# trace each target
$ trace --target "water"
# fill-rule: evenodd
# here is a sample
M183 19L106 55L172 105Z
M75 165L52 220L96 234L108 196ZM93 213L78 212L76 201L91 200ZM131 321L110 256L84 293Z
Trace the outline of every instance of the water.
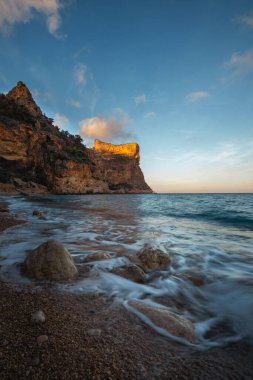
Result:
M153 194L151 195L106 195L60 196L1 197L8 202L11 210L28 222L5 231L0 238L0 255L5 257L1 262L1 276L13 281L30 282L27 278L21 276L18 264L23 261L27 251L34 248L50 238L61 241L69 249L79 266L83 257L91 253L104 252L111 254L112 259L93 263L90 269L92 277L60 286L67 291L95 291L104 292L128 307L127 301L131 299L139 299L147 303L161 303L173 312L179 312L193 322L197 337L197 347L210 347L241 339L253 342L253 326L251 319L253 312L253 194ZM137 284L108 272L112 267L129 262L129 255L135 255L146 243L170 253L172 265L166 270L149 273L147 285ZM46 214L46 220L39 220L31 214L36 208ZM205 281L203 286L196 286L189 280L189 276ZM143 316L144 321L151 324L152 329L156 327ZM167 333L156 329L161 333Z

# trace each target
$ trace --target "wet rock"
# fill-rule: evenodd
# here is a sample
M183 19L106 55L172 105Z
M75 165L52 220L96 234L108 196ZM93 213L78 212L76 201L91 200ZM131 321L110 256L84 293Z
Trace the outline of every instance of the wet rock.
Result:
M205 281L203 277L200 274L193 271L189 271L191 272L184 273L180 273L175 275L175 277L189 281L194 285L198 287L204 286L205 285Z
M205 285L205 282L203 278L193 275L186 275L185 277L194 285L198 287L200 287Z
M94 254L91 254L85 257L82 261L84 263L95 261L106 260L111 258L111 257L108 253L102 252L98 252Z
M47 340L49 340L47 335L40 335L37 339L37 344L40 346L45 343L49 341Z
M0 208L0 213L9 213L9 210L7 208L1 207Z
M148 246L144 246L144 247L137 255L138 260L139 260L144 268L144 269L148 270L161 269L165 268L170 265L171 261L170 256L166 253L158 249Z
M146 281L146 276L144 271L137 265L133 264L129 264L121 267L112 268L111 273L113 273L117 275L133 281L139 283L145 283Z
M156 325L168 331L169 333L181 338L185 339L192 343L195 343L196 338L193 326L190 320L189 320L183 316L177 314L166 309L148 305L142 302L136 301L129 301L128 304L135 309L146 316Z
M34 210L33 212L33 216L36 216L41 219L46 219L46 218L43 212L42 212L38 210Z
M43 311L40 310L32 314L31 319L32 322L37 324L44 323L46 321L46 317Z
M101 329L89 329L88 331L87 329L87 334L90 336L100 336L102 332Z
M41 280L45 279L48 280L66 280L74 278L78 273L78 272L73 259L66 248L62 244L58 242L53 240L49 240L39 246L35 249L29 252L26 259L24 264L25 270L28 276Z

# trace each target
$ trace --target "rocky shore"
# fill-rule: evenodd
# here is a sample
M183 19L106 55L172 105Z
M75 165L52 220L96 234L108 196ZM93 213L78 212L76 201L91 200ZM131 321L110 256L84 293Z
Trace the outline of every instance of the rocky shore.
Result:
M225 347L199 351L176 343L158 334L121 305L103 295L89 294L75 294L58 291L51 283L33 282L27 286L15 285L4 282L0 280L0 367L1 379L137 379L251 379L253 375L253 347L244 342L239 342ZM10 215L2 203L0 217L1 231L20 222Z

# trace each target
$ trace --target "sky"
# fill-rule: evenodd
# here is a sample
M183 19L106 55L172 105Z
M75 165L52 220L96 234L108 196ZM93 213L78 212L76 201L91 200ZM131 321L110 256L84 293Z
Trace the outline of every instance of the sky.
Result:
M95 138L114 143L123 143L135 141L140 144L141 166L148 184L157 192L253 192L253 0L40 0L0 0L0 92L7 92L20 80L26 83L44 113L55 120L55 124L74 134L82 134L85 145L92 146Z

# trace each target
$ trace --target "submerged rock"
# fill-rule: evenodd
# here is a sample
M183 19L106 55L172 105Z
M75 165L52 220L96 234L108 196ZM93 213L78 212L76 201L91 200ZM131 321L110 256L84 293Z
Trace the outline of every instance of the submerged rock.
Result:
M144 246L144 247L137 255L138 260L139 260L144 268L144 269L148 270L159 269L163 269L170 265L171 261L170 256L166 253L158 249L148 246Z
M142 302L136 301L129 301L128 305L132 307L150 319L155 325L168 331L169 333L181 338L185 339L192 343L195 343L196 338L193 326L190 320L182 316L163 308L155 307L146 304Z
M111 272L112 273L122 277L133 281L139 283L145 283L146 281L146 277L145 272L137 265L133 264L129 264L121 267L117 267L112 269Z
M91 254L85 257L82 261L84 263L92 262L95 261L99 261L104 260L111 259L111 257L108 253L102 252L98 252L94 254Z
M36 216L40 219L46 219L44 213L43 212L38 210L34 210L32 215L35 216Z
M49 240L39 246L28 254L24 264L25 264L25 270L29 277L33 277L40 280L44 279L49 280L66 280L74 278L78 272L73 259L66 248L62 244L58 242L53 240Z

